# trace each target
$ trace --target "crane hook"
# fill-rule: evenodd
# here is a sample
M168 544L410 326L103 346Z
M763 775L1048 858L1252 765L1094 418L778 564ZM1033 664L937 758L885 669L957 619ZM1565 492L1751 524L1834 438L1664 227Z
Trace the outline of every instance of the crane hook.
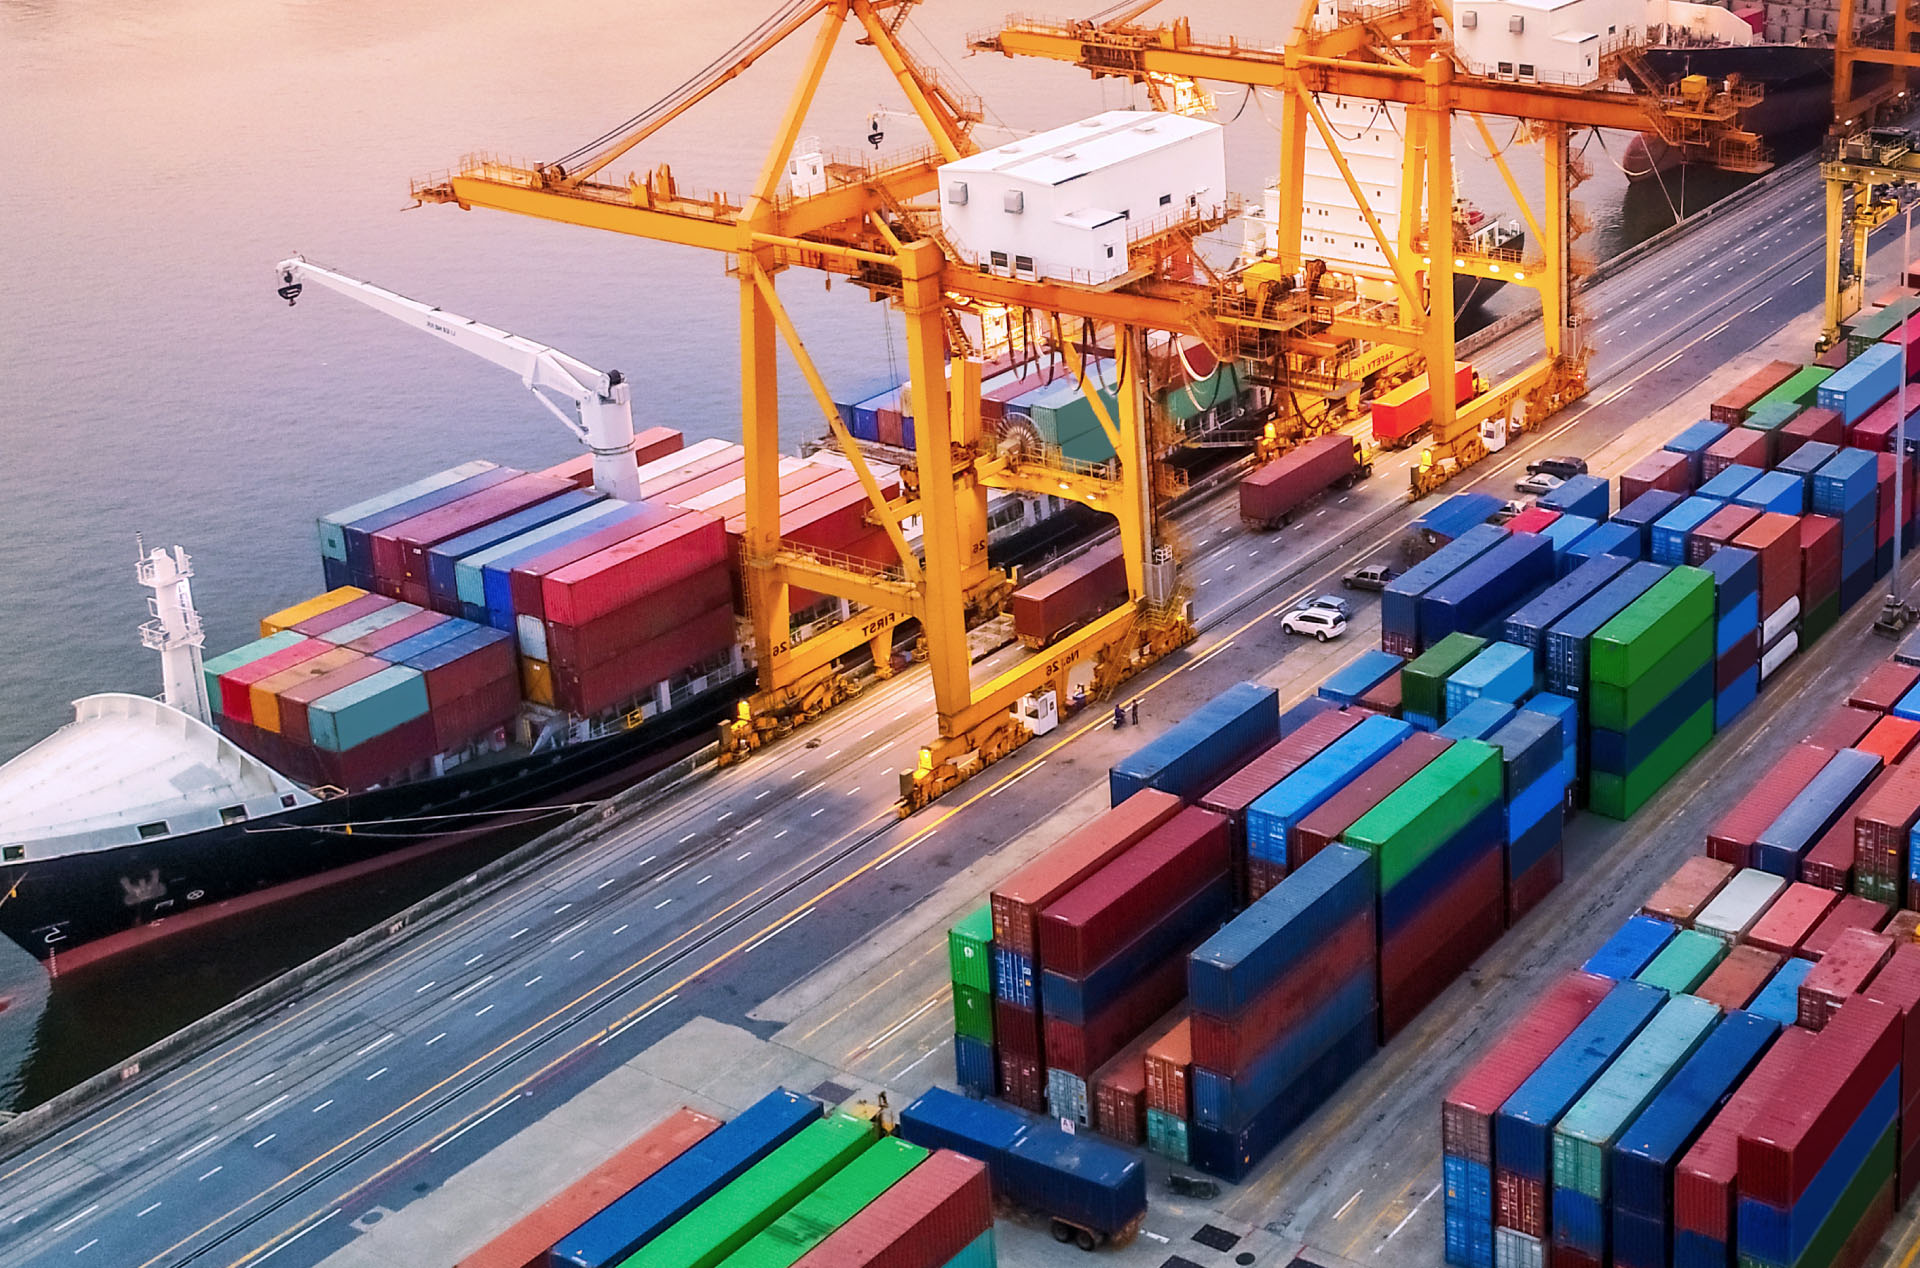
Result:
M303 284L294 280L291 272L287 271L282 274L284 284L277 288L276 293L287 302L289 306L293 306L303 289Z

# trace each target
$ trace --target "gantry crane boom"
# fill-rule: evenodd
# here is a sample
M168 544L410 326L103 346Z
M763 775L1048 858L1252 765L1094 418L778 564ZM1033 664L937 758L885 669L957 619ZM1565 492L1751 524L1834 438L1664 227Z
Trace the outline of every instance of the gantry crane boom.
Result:
M280 295L292 306L306 283L316 283L443 340L520 376L522 383L593 453L594 487L611 496L633 502L641 501L629 387L619 371L602 371L553 348L424 303L294 256L276 265ZM545 393L553 392L572 400L578 411L577 419L555 404Z

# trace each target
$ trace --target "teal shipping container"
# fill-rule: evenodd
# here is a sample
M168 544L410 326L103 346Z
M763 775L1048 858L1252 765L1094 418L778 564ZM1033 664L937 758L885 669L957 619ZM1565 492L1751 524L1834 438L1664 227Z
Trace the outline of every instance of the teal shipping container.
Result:
M318 699L308 707L308 731L316 747L333 752L344 752L426 714L429 706L425 678L418 670L393 665Z

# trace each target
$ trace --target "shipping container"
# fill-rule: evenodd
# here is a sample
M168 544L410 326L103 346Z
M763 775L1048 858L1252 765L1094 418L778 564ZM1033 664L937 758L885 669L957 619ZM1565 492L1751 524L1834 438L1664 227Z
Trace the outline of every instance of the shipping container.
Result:
M1619 488L1618 503L1624 509L1650 493L1662 493L1677 499L1690 493L1699 478L1691 455L1674 451L1663 450L1642 457L1627 468L1618 478Z
M1372 856L1379 893L1385 896L1486 809L1498 807L1504 791L1499 751L1481 741L1459 740L1386 797L1342 835L1343 842Z
M1708 854L1742 869L1754 865L1756 841L1833 757L1832 751L1801 743L1784 755L1707 832Z
M1338 840L1347 829L1447 749L1451 742L1429 733L1416 733L1301 821L1289 837L1289 866L1294 870Z
M1735 1188L1738 1138L1757 1114L1795 1082L1799 1066L1816 1040L1815 1035L1788 1025L1757 1063L1746 1080L1739 1084L1673 1170L1674 1250L1679 1263L1733 1263L1735 1241Z
M1382 646L1387 651L1407 657L1416 656L1434 640L1426 638L1420 628L1420 601L1424 595L1484 554L1507 541L1508 533L1492 525L1480 524L1470 528L1389 582L1381 597Z
M560 493L431 545L425 556L425 589L403 590L399 597L457 615L459 599L457 567L461 560L500 545L532 530L587 510L605 500L602 494L575 490Z
M1884 935L1861 929L1850 929L1838 936L1800 985L1798 1023L1809 1030L1821 1030L1849 999L1860 993L1892 955L1894 942Z
M1252 803L1246 811L1244 832L1249 856L1285 863L1289 858L1290 832L1308 815L1366 771L1412 733L1413 728L1405 722L1378 716L1366 717L1307 760Z
M366 596L368 592L360 587L345 585L330 589L322 594L278 611L262 619L260 623L261 638L277 635L312 617Z
M1173 794L1148 789L1068 834L1031 863L1006 878L991 894L993 937L997 950L1004 949L1029 957L1036 955L1042 911L1172 818L1181 810L1181 800Z
M721 1268L791 1268L797 1261L919 1167L930 1155L929 1151L893 1137L877 1141L721 1262Z
M543 579L550 573L682 517L687 513L666 504L603 503L539 528L463 560L456 565L456 585L463 615L505 628L508 617L522 615L544 618Z
M1128 598L1125 560L1117 540L1096 547L1015 590L1010 603L1015 633L1028 647L1039 648L1080 625L1117 607Z
M1122 1144L1138 1147L1147 1143L1146 1115L1148 1108L1146 1062L1149 1051L1176 1029L1189 1026L1187 1009L1182 1005L1142 1032L1140 1036L1098 1069L1088 1084L1093 1113L1093 1125L1099 1133Z
M344 566L348 561L346 527L402 508L494 471L497 465L484 461L473 461L448 469L336 511L321 515L317 521L318 544L322 559L335 561Z
M1302 508L1333 487L1349 487L1371 469L1364 462L1358 442L1343 433L1310 438L1277 459L1256 469L1241 479L1239 486L1239 505L1242 521L1257 528L1283 527Z
M1832 947L1841 935L1854 928L1877 932L1887 921L1890 907L1886 904L1849 893L1841 895L1802 944L1801 952L1806 958L1817 961Z
M1197 807L1188 807L1043 909L1039 929L1039 960L1047 971L1082 977L1115 954L1157 916L1228 873L1228 850L1225 817Z
M1675 935L1678 930L1672 923L1647 916L1632 916L1583 964L1583 972L1615 980L1626 980L1634 977L1653 960Z
M992 1190L984 1162L941 1148L799 1259L794 1268L945 1268L977 1241L987 1239L988 1249L980 1268L991 1268Z
M1903 376L1903 350L1891 345L1880 344L1857 353L1847 365L1824 379L1817 385L1817 405L1840 414L1843 423L1852 424L1894 393Z
M1710 934L1730 945L1743 940L1789 882L1778 875L1749 867L1735 874L1696 918L1691 927L1700 932Z
M545 575L541 592L545 618L552 623L580 625L618 610L703 569L723 566L727 557L723 522L709 516L688 514Z
M1634 563L1549 628L1545 640L1546 651L1545 664L1547 684L1554 693L1570 697L1585 697L1588 693L1588 654L1590 637L1667 574L1668 569L1653 563Z
M1833 891L1811 884L1796 882L1785 886L1747 933L1747 940L1755 947L1785 955L1794 955L1839 898Z
M1370 421L1376 444L1389 448L1398 448L1431 423L1432 409L1430 375L1423 373L1376 397L1370 404ZM1466 403L1474 396L1474 369L1469 363L1455 362L1454 387L1456 406Z
M1687 859L1677 871L1660 886L1641 908L1645 915L1665 921L1678 928L1690 928L1694 918L1721 890L1737 871L1732 865L1704 856L1694 856Z
M1456 631L1471 634L1496 625L1504 615L1533 592L1552 583L1556 577L1553 543L1544 536L1516 532L1427 589L1417 598L1419 645L1429 647Z
M1401 675L1403 709L1407 720L1431 729L1444 720L1446 709L1446 681L1487 648L1487 641L1465 633L1456 632L1447 635L1404 666Z
M1347 664L1335 670L1323 680L1316 692L1317 696L1343 707L1356 703L1370 690L1403 666L1404 658L1376 649L1368 649Z
M1703 476L1710 480L1728 467L1737 465L1763 469L1769 465L1768 459L1769 439L1763 431L1742 427L1736 422L1729 424L1731 429L1709 447L1703 454L1702 469Z
M1227 689L1190 712L1163 733L1109 769L1110 799L1116 807L1141 790L1153 788L1185 798L1196 797L1247 755L1269 745L1280 736L1277 690L1247 681Z
M1236 877L1246 870L1247 857L1246 814L1250 806L1274 786L1365 719L1360 711L1335 710L1329 702L1313 698L1302 705L1319 706L1317 713L1294 725L1282 722L1283 739L1257 753L1197 799L1198 804L1228 817L1230 845Z
M1755 403L1793 376L1800 367L1795 363L1782 360L1774 360L1759 368L1733 388L1723 393L1711 404L1709 412L1712 421L1731 427L1738 426Z
M1779 953L1765 950L1749 944L1735 945L1726 957L1694 992L1697 996L1727 1010L1745 1009L1751 1004L1781 965L1784 957Z

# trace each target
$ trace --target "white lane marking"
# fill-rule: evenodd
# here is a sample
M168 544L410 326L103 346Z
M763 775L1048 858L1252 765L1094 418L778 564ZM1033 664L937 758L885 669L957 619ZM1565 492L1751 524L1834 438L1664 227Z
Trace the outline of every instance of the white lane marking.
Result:
M194 1154L213 1144L218 1138L217 1134L208 1137L176 1156L177 1162L186 1160ZM54 1231L59 1231L58 1227Z
M766 933L742 949L742 954L748 953L797 924L813 913L816 908L809 906L800 913Z
M311 1113L317 1113L322 1111L334 1103L333 1099L329 1098L314 1107Z
M907 843L896 852L875 865L874 871L883 870L894 861L902 857L937 832L939 828L932 828Z
M554 909L553 914L557 915L562 914L567 910L571 908L574 904L570 901L560 905Z
M1793 280L1789 285L1796 285L1811 276L1815 270L1810 268L1804 272Z
M224 1169L223 1165L218 1165L198 1178L199 1182L203 1182Z
M370 1053L396 1037L392 1031L364 1046L353 1054L357 1058Z
M773 839L777 840L787 835L790 830L788 829L784 829L777 833L776 833Z
M258 1149L277 1137L277 1133L271 1133L256 1142L252 1147Z
M612 935L617 935L627 930L631 926L628 924L623 924L612 931Z
M875 749L866 755L867 759L877 758L887 752L893 745L892 741Z
M758 801L771 794L771 789L764 789L755 796L754 800Z
M515 940L530 931L530 927L523 927L510 936L510 940Z
M696 883L698 885L703 885L712 879L712 874L710 873L700 878Z
M810 813L810 817L816 817L823 812L827 808L823 806Z
M76 1255L82 1253L98 1243L99 1239L94 1238L76 1248L73 1253Z
M426 1046L431 1046L446 1037L446 1032L440 1032L426 1042Z
M388 1071L389 1067L383 1067L368 1075L364 1081L372 1081L382 1076Z
M474 955L464 962L463 967L470 967L479 961L483 957L483 953Z
M681 838L677 844L684 844L693 839L698 835L696 831L693 833L689 833Z
M752 851L748 851L744 852L736 857L736 861L743 861L751 855Z
M497 1005L490 1003L477 1010L474 1015L476 1018L484 1015L493 1010Z
M720 814L715 822L723 822L732 816L734 812L730 810Z
M587 926L591 920L590 916L578 922L549 939L550 945L556 944Z
M638 862L637 867L643 867L655 861L658 855L650 855Z
M416 995L425 991L431 988L437 984L437 980L431 980L414 990Z
M1436 1184L1432 1190L1416 1204L1398 1224L1387 1235L1380 1245L1376 1246L1373 1253L1378 1254L1383 1247L1395 1236L1407 1226L1419 1211L1436 1194L1440 1191L1441 1185Z
M809 787L799 794L796 800L804 799L813 793L825 787L825 780L817 782Z
M250 1122L290 1099L290 1094L283 1094L246 1115L243 1120Z
M264 1261L326 1223L340 1214L343 1208L336 1208L321 1218L266 1252L259 1257L260 1261Z
M265 1075L260 1078L253 1081L251 1086L257 1087L278 1077L279 1071L276 1070Z
M946 1045L942 1044L930 1049L918 1059L901 1071L895 1077L902 1077L931 1057L946 1050Z
M990 798L998 796L1003 791L1035 771L1045 764L1047 759L1043 758L1026 769L1022 771L995 788L988 794Z
M599 1044L603 1045L645 1019L653 1015L678 998L679 993L675 992L663 998L639 1014L615 1027L599 1040Z
M852 796L856 794L860 791L860 787L856 785L847 790L846 796Z
M570 962L579 958L585 954L584 947L583 949L578 950L569 957Z
M522 985L529 988L533 986L543 979L543 975L536 975Z
M159 1208L164 1202L155 1202L137 1213L136 1218L141 1218Z
M1364 1188L1356 1191L1336 1213L1333 1218L1336 1222L1345 1216L1359 1199L1364 1192Z
M429 1152L433 1153L450 1144L466 1133L513 1104L520 1097L516 1095L504 1101L472 1120L457 1131L429 1148Z
M465 996L483 987L494 979L495 975L490 973L477 980L452 996L450 1002L458 1001Z
M88 1206L80 1212L55 1226L50 1231L56 1233L63 1231L99 1209L98 1203Z
M1774 295L1769 294L1745 311L1749 313L1755 312L1773 300Z
M1162 1244L1169 1244L1169 1238L1149 1230L1142 1230L1144 1236L1148 1237Z
M596 891L603 890L615 883L615 878L609 878L596 887Z
M878 1035L866 1045L869 1051L879 1048L890 1038L908 1026L931 1009L942 1002L942 995L936 994L905 1017Z
M839 755L842 750L836 749L826 755L828 761Z

